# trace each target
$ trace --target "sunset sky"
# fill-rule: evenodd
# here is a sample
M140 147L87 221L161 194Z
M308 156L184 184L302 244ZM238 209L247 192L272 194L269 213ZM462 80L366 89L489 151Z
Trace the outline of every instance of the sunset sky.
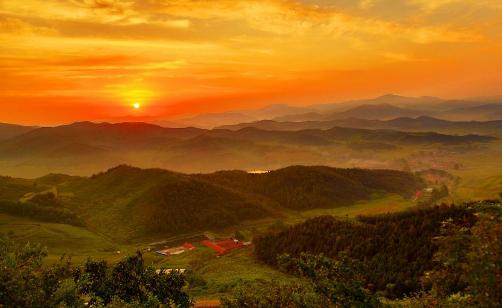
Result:
M451 98L502 95L502 0L230 0L0 0L0 122L40 124L62 123L81 120L152 118L176 118L198 113L255 108L274 103L301 105L323 103L395 93L406 95L430 95ZM141 104L141 108L133 108L134 103Z

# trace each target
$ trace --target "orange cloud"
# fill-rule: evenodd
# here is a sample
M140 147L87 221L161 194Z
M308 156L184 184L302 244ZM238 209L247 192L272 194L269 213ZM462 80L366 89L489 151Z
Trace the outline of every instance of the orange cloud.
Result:
M0 105L10 113L0 115L0 121L47 119L62 121L73 119L75 110L82 117L104 118L124 113L131 100L140 100L155 115L175 116L180 114L264 105L270 102L308 103L382 94L388 92L455 97L463 95L496 94L502 90L493 80L500 78L502 41L502 7L498 1L442 0L359 0L349 1L303 0L299 1L273 0L13 0L0 2L0 73L4 77L0 87ZM53 115L39 109L43 104ZM32 110L28 117L25 110Z

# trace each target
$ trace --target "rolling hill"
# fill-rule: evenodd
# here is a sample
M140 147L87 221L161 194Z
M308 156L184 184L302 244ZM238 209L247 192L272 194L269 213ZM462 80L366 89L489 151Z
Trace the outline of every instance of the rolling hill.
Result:
M252 128L244 128L236 131L218 130L213 130L210 135L216 135L223 137L258 142L270 142L301 145L314 145L318 146L327 145L334 143L349 143L365 141L395 144L459 144L464 143L479 142L483 143L495 140L496 138L488 136L474 135L467 135L459 136L440 134L432 132L406 132L382 129L375 130L352 128L334 127L326 130L316 129L308 129L296 131L271 131Z
M192 137L199 133L199 129L189 128L180 129L172 128L167 128L145 123L121 123L117 124L84 122L78 122L68 125L39 128L5 141L0 144L1 157L20 157L34 154L43 156L64 155L79 155L83 153L99 155L116 150L149 148L160 145L173 139Z
M487 121L498 120L502 120L502 104L483 104L481 105L464 107L452 109L438 114L438 117L451 120L460 120L467 121L474 120Z
M241 171L223 171L211 174L199 175L198 177L233 189L263 196L273 201L282 207L299 210L318 208L329 208L350 205L359 200L370 199L373 193L396 193L409 197L422 185L421 181L411 174L398 171L384 170L342 169L318 166L309 167L303 166L293 166L261 174L252 174Z
M273 118L272 120L283 122L326 121L352 118L356 118L370 120L388 120L400 117L411 117L430 116L447 120L460 121L479 121L502 120L502 106L500 98L496 98L488 102L482 99L474 100L449 100L433 97L408 97L396 95L385 95L372 99L367 99L329 104L315 105L311 106L310 111L302 113L293 113Z
M153 121L163 126L176 127L193 127L209 129L219 126L266 119L270 119L286 115L300 114L312 111L311 108L290 106L286 104L275 104L252 110L240 110L224 112L200 114L189 118L168 121L164 120Z
M97 234L102 234L119 242L132 241L144 238L156 238L224 228L234 226L244 221L281 216L290 210L300 211L318 208L331 208L352 205L360 201L388 194L398 194L407 198L424 185L422 181L410 173L387 170L341 169L320 166L316 167L296 166L280 169L264 174L252 174L242 171L222 171L210 174L183 174L160 169L143 169L122 165L88 177L68 177L61 175L52 175L34 180L10 180L20 185L19 194L4 196L0 199L8 200L0 210L12 215L20 215L36 220L36 213L43 213L42 221L58 222L58 216L62 219L61 224L71 220ZM33 183L46 189L56 187L59 195L48 205L42 202L47 199L41 197L39 202L34 199L28 203L15 203L16 199L37 188Z
M372 120L385 120L392 119L400 117L413 117L427 115L431 113L429 111L398 107L390 104L378 104L376 105L361 105L348 110L342 112L338 112L324 116L325 119L330 120L340 119L355 118L365 119Z
M9 139L23 134L33 130L37 128L38 127L30 126L24 126L12 124L0 123L0 141Z
M76 175L89 175L120 164L128 164L146 168L165 168L182 172L210 172L223 169L251 169L257 167L271 169L297 164L328 164L327 152L340 152L363 147L369 150L387 151L401 147L421 147L463 145L492 142L494 138L482 135L451 135L434 133L406 132L389 129L366 129L342 127L330 127L326 129L303 129L304 124L288 123L286 129L271 130L249 127L236 130L225 129L167 128L145 123L120 123L116 124L81 122L68 125L40 128L0 142L0 167L5 175L24 177L38 177L48 173L60 173ZM358 123L385 124L380 122L367 120L354 120ZM274 122L274 128L280 127L284 124ZM353 120L347 120L340 124L349 125ZM313 121L305 126L317 126ZM293 131L288 129L298 127L302 129Z
M157 234L177 234L219 228L236 224L242 220L259 218L267 215L267 211L258 204L244 200L236 192L198 180L186 175L158 169L150 169L146 170L125 166L120 166L88 178L82 178L72 182L61 188L71 196L66 201L67 206L81 215L90 229L121 240Z
M251 127L264 130L287 131L294 131L310 129L319 129L324 130L336 127L356 128L367 129L389 129L407 131L423 131L446 132L465 132L481 134L502 134L502 120L488 121L449 121L427 116L413 117L401 117L386 121L378 120L370 120L354 118L349 118L340 120L324 121L285 122L266 120L219 127L219 129L238 130Z

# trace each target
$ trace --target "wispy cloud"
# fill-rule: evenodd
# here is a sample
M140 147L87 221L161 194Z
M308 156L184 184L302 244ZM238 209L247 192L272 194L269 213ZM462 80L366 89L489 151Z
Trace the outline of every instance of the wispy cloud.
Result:
M119 89L135 86L142 88L148 87L163 104L183 100L184 95L193 100L222 95L234 92L244 103L246 95L253 92L261 100L271 93L290 95L295 99L303 95L349 92L353 87L340 78L328 78L333 71L364 72L371 77L367 89L373 89L372 82L380 85L386 70L394 70L419 85L425 73L443 67L451 83L464 81L453 72L455 68L475 74L480 85L483 79L479 66L494 72L502 66L496 55L502 50L502 1L496 0L275 0L0 0L0 72L8 81L0 85L0 96L21 94L29 84L36 84L37 93L82 95L92 100L101 93L110 93L110 84ZM396 77L393 92L412 87L400 83ZM124 96L116 95L115 100L119 105ZM142 84L135 85L139 77ZM389 88L381 86L381 92ZM305 83L306 75L310 81Z

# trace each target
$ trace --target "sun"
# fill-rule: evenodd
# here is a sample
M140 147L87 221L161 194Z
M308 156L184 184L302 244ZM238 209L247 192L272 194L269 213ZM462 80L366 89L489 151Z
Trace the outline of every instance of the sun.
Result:
M140 109L141 108L141 104L137 102L135 103L133 103L132 106L134 109Z

